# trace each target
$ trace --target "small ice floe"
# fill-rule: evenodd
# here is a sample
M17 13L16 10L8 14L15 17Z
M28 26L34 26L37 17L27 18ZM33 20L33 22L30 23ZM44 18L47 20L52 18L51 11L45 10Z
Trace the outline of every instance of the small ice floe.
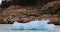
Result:
M55 29L55 25L53 24L48 24L49 20L39 20L41 21L35 20L37 21L31 21L27 23L22 23L14 22L14 25L13 23L11 29L16 30L54 30Z
M11 28L11 29L18 30L18 29L22 30L23 28L23 23L14 22L14 23Z

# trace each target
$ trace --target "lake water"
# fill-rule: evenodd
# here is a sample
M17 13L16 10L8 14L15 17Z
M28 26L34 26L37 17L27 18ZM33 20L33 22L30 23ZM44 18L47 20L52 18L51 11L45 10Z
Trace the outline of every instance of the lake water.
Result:
M0 24L0 32L60 32L60 25L56 25L56 30L52 31L48 30L50 31L46 31L44 30L45 31L39 30L11 30L10 28L12 24Z

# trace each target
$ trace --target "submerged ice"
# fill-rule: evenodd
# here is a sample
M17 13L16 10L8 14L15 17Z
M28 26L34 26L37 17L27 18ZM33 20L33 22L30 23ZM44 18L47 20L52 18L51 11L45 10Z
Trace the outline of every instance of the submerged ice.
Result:
M11 29L16 30L14 29L19 30L54 30L55 29L55 25L53 24L48 24L49 20L39 20L41 21L35 20L37 21L33 21L26 23L22 23L14 22L14 25L13 23Z

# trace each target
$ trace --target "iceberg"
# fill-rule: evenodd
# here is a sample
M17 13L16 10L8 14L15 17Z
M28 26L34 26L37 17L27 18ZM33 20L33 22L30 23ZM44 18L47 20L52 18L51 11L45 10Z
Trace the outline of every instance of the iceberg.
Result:
M54 30L55 29L55 25L53 24L48 24L49 20L42 20L38 21L40 20L34 20L36 21L31 21L27 23L22 23L14 22L14 24L12 24L11 29L16 30Z

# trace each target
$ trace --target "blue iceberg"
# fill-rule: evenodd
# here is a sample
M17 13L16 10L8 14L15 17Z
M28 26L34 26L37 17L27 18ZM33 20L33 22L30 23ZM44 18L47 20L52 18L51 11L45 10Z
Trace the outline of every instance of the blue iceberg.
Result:
M11 29L16 30L54 30L55 29L55 25L53 24L48 24L49 20L39 20L41 21L36 20L35 21L31 21L27 23L22 23L14 22L14 25L13 23Z

